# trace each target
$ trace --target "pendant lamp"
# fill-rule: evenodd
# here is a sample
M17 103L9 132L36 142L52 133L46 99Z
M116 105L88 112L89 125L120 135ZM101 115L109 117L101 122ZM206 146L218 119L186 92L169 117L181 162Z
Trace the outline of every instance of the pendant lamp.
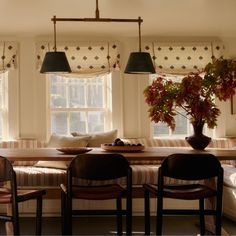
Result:
M54 51L46 53L43 61L42 66L40 70L40 73L70 73L71 71L71 69L67 59L66 56L65 52L59 51L57 51L56 40L56 16L54 16L53 20L52 18L54 25Z
M124 72L130 74L151 74L155 73L155 68L154 68L152 60L150 54L146 52L142 52L141 49L141 19L139 16L138 26L139 24L139 51L137 52L132 52L129 57L128 62L127 64Z
M138 19L126 19L100 18L99 13L98 4L98 0L96 0L96 5L95 18L56 18L56 15L52 20L54 23L54 52L47 52L44 59L40 73L56 73L54 72L66 73L71 72L71 70L65 54L64 52L56 52L56 21L69 21L92 22L137 22L139 26L139 52L132 52L129 58L128 63L125 70L125 73L136 74L140 74L155 73L155 69L153 65L151 57L149 53L141 51L141 22L143 22L140 16Z

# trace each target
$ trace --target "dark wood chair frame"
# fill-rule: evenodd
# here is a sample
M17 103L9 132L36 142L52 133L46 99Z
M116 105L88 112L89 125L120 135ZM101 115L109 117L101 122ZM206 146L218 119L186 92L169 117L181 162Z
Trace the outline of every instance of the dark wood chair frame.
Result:
M117 234L122 235L122 215L126 215L126 235L132 235L132 171L126 158L119 154L113 153L115 154L81 154L74 158L67 170L67 186L61 184L61 203L62 225L62 235L72 235L72 217L82 215L117 215ZM92 200L97 200L116 199L116 209L98 210L86 210L72 209L72 198ZM126 186L121 186L117 184L95 186L81 186L73 184L73 179L83 179L95 181L114 180L125 176L126 180ZM126 198L126 209L122 209L122 198ZM103 192L100 196L100 192L101 188ZM89 195L87 195L87 191L89 191Z
M14 235L20 235L19 216L18 203L33 199L37 199L36 216L36 235L41 235L42 215L42 195L46 194L46 190L29 190L31 189L23 190L18 190L17 185L16 174L10 161L5 158L0 156L0 181L2 184L0 190L0 204L11 204L12 211L11 215L3 214L0 215L0 220L7 222L12 222L13 226L13 231ZM7 182L9 182L9 186L6 186Z
M223 188L223 169L218 159L210 154L204 154L200 155L192 154L173 154L164 159L158 171L158 185L153 185L147 184L143 185L144 189L145 207L145 235L150 235L150 193L157 197L157 206L156 229L156 235L161 235L162 231L163 215L199 215L200 219L200 230L201 235L205 235L205 215L215 215L215 231L216 235L221 235L222 200ZM187 200L199 200L199 209L163 209L163 197L169 198ZM214 187L199 183L195 184L179 185L167 185L163 182L165 177L190 181L206 180L207 179L215 178L216 182L216 186L213 190ZM204 199L214 197L216 200L215 209L204 209Z

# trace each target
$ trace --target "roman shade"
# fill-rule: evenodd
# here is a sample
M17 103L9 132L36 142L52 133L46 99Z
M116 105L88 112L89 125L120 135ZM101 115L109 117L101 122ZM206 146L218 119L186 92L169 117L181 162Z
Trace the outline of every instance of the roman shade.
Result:
M109 72L113 70L119 70L120 59L119 48L117 43L109 42L104 42L100 43L94 42L81 43L83 42L69 43L58 43L57 51L63 51L65 52L72 71L72 73L81 74L95 74ZM41 69L42 62L46 52L53 50L53 43L45 42L41 43L36 43L36 54L37 56L36 61L37 69Z
M223 56L224 47L221 42L150 42L144 44L144 51L148 52L151 54L155 68L157 73L162 74L180 74L184 75L190 72L194 72L201 71L208 63L212 61L212 57L218 58Z
M17 63L17 52L18 44L15 42L0 42L0 53L1 57L0 64L0 72L12 69L16 69Z

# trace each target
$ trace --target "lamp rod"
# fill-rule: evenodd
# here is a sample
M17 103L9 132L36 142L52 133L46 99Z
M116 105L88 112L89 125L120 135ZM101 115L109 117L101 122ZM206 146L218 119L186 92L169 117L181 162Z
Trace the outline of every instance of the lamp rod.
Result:
M50 20L55 21L74 21L91 22L135 22L140 23L144 21L139 17L138 19L124 19L120 18L122 19L106 18L53 18Z
M56 38L56 16L55 16L51 19L53 20L54 28L54 51L56 52L57 51Z
M99 19L99 11L98 4L98 0L96 0L96 6L95 15L96 19Z
M141 17L139 17L138 25L139 29L139 52L141 52L141 24L142 20L141 22Z

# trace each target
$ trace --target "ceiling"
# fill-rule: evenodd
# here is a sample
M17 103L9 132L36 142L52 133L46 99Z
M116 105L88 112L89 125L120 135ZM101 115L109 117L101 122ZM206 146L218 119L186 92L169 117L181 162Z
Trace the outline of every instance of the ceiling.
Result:
M236 0L118 0L99 0L100 18L138 18L140 15L144 21L142 24L142 36L152 37L153 36L163 37L184 36L202 36L219 37L223 36L236 37ZM0 26L0 36L41 36L52 35L53 31L53 24L50 19L55 15L58 17L73 18L95 17L95 12L96 0L0 0L1 17ZM102 23L80 22L57 22L57 35L85 35L108 36L118 37L122 36L135 37L138 35L138 23Z

